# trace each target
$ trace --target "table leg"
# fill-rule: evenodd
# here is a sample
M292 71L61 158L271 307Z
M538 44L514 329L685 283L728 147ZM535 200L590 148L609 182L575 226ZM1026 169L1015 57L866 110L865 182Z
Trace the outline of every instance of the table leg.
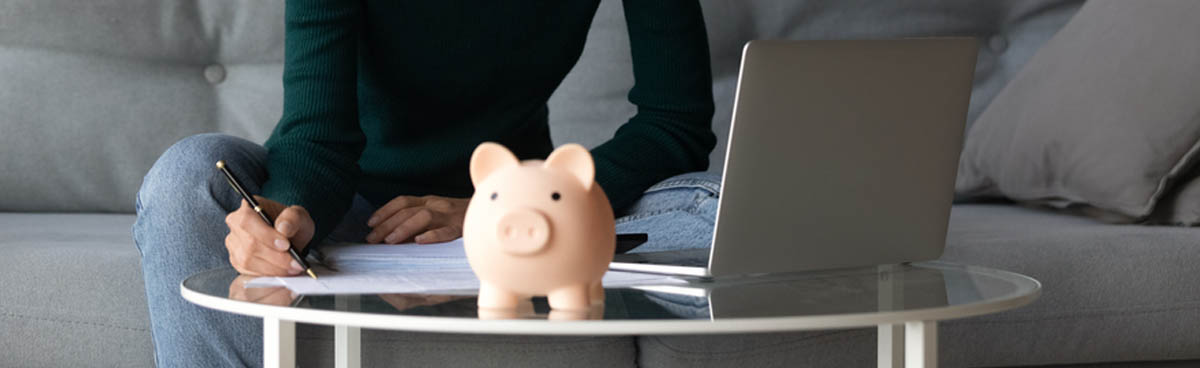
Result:
M277 318L264 318L263 323L264 331L263 336L264 340L263 349L264 367L295 368L295 322L281 320Z
M877 362L879 368L899 368L904 365L905 347L905 339L904 324L886 324L878 326ZM904 308L904 291L902 285L894 280L900 265L881 265L877 267L878 279L878 307L880 311L892 311Z
M360 328L341 325L335 325L335 367L340 368L359 368L361 365L361 339Z
M361 333L359 327L352 327L344 325L335 325L335 367L340 368L359 368L361 365ZM360 309L360 296L356 295L335 295L335 308L340 311L358 312Z
M937 329L937 321L916 321L912 322L906 322L905 331L905 359L907 368L936 368L938 361L938 353L937 344L938 340Z
M904 363L905 339L904 324L885 324L878 326L878 342L877 347L879 368L901 368Z

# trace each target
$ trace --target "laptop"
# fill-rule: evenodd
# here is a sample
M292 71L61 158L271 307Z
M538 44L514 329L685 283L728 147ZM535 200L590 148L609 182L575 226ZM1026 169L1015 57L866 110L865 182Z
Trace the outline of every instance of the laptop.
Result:
M712 247L687 251L618 254L610 269L703 277L806 271L890 264L938 259L943 251L978 45L973 38L931 38L925 39L833 41L751 41L744 46L725 161Z

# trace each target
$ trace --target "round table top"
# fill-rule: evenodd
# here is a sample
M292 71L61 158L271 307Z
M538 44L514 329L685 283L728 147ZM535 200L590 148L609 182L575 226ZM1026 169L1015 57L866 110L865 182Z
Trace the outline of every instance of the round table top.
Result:
M914 321L945 320L993 313L1024 306L1038 297L1041 288L1038 280L1011 272L940 262L926 262L863 268L738 277L678 285L641 286L605 289L605 304L585 314L550 310L544 297L536 297L517 311L502 313L476 309L475 293L309 295L295 296L285 288L245 288L241 285L253 277L239 276L231 267L197 273L181 282L182 297L201 306L233 313L306 323L380 329L457 333L558 335L625 335L739 333L853 328Z

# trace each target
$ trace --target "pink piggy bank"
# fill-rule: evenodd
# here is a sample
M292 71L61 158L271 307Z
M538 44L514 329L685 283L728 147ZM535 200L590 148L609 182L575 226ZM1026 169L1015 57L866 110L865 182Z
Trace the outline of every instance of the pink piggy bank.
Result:
M499 144L487 142L478 146L471 157L470 174L475 190L465 214L463 240L469 264L480 281L478 305L481 309L514 309L529 297L546 295L552 310L587 310L591 305L603 302L602 277L613 257L615 245L614 215L607 197L594 179L594 165L590 153L580 145L568 144L554 150L545 161L531 160L521 162L508 150Z

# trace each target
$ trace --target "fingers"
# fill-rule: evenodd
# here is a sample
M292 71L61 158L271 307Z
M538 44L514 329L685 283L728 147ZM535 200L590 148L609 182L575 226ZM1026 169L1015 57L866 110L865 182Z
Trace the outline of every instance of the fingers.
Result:
M434 218L433 212L427 209L422 209L417 211L412 216L405 220L399 225L385 238L385 242L391 244L398 243L411 238L417 234L428 229L433 222Z
M226 245L229 255L230 264L241 273L246 275L271 276L293 275L302 272L287 252L290 243L284 236L269 226L250 208L249 204L243 201L241 207L228 215L225 219L230 231L225 240Z
M248 235L255 241L278 250L286 250L290 245L288 239L274 229L267 225L255 211L251 208L247 202L243 200L241 206L226 218L231 231L240 231Z
M286 274L287 275L296 275L302 273L304 269L285 252L278 252L267 251L255 253L249 264L250 267L268 270L274 275Z
M267 250L266 251L254 253L231 254L231 263L239 273L246 275L259 276L276 276L295 275L303 271L299 267L293 268L291 263L295 262L286 253Z
M368 235L366 239L369 243L391 242L384 239L389 235L399 226L412 217L423 211L428 212L430 211L422 206L417 207L411 207L402 209L390 215L390 217L373 227L372 231Z
M469 202L469 198L449 198L430 195L422 197L403 196L397 197L375 212L367 224L373 229L366 237L367 243L399 243L411 239L419 243L428 243L449 241L461 236L463 219L465 215L465 210ZM419 234L419 239L413 238Z
M282 210L276 220L275 225L275 230L289 239L290 243L298 250L303 249L310 241L315 231L315 225L310 215L303 207L297 206L291 206Z
M312 223L311 217L304 208L297 206L290 206L283 210L276 219L276 230L286 237L293 237L297 235L304 226Z
M256 276L275 276L296 275L303 272L302 268L284 252L278 252L271 250L265 250L252 254L245 252L230 254L230 263L240 274Z
M442 197L429 197L424 202L424 206L437 211L446 212L453 210L455 206L454 202Z
M367 226L374 227L392 216L399 211L407 208L419 206L424 203L424 198L420 197L406 196L398 196L377 210L369 219L367 223Z
M462 229L454 226L447 226L427 231L418 235L414 239L415 242L421 244L444 242L450 241L456 239L462 235Z

